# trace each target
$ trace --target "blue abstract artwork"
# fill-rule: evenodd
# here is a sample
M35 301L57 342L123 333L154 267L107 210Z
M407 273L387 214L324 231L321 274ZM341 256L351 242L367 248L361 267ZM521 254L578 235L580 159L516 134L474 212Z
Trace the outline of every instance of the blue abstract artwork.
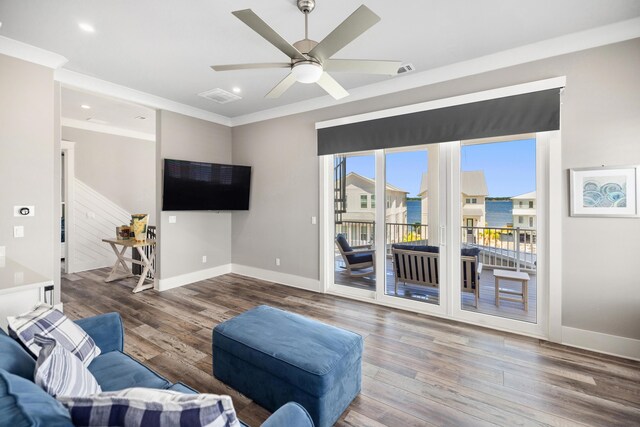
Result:
M626 176L596 176L592 177L585 177L583 180L583 208L600 208L604 207L623 208L627 208L627 187Z

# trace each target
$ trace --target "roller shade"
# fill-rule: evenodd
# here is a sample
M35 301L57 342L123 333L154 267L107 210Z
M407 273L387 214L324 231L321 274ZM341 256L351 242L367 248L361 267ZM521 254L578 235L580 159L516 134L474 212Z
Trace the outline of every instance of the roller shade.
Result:
M560 88L523 94L395 116L326 128L318 129L318 155L342 153L452 141L520 134L525 133L558 130L560 111Z

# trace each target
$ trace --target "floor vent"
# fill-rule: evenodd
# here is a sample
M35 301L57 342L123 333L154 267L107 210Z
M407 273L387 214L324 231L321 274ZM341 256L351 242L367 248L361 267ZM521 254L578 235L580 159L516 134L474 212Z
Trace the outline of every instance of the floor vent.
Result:
M200 96L213 101L220 104L224 104L228 103L242 99L242 97L219 88L199 93L198 96Z
M416 70L413 64L409 63L403 65L399 68L397 73L400 74L411 72Z

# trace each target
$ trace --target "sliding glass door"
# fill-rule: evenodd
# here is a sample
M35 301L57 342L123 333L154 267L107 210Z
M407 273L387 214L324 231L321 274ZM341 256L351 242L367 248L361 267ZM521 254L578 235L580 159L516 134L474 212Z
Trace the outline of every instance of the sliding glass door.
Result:
M345 155L326 156L324 164L331 190L324 193L328 203L326 216L331 218L330 284L327 289L343 295L370 299L382 304L488 326L541 336L545 335L546 297L544 243L545 225L544 216L545 190L548 186L545 176L548 133L472 141L460 141Z

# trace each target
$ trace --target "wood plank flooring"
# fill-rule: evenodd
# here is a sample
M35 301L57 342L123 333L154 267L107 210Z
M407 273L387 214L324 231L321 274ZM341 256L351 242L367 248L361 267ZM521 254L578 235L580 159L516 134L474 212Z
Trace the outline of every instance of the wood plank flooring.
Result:
M67 316L78 318L114 311L121 312L126 330L125 351L172 381L181 381L202 392L230 394L240 418L252 426L258 426L270 415L267 411L212 377L211 332L213 326L259 304L267 304L357 332L365 338L362 391L338 421L338 427L421 426L640 426L640 363L558 345L534 339L302 290L231 274L160 293L152 290L132 295L133 279L105 284L108 268L66 276L62 282L62 298Z

